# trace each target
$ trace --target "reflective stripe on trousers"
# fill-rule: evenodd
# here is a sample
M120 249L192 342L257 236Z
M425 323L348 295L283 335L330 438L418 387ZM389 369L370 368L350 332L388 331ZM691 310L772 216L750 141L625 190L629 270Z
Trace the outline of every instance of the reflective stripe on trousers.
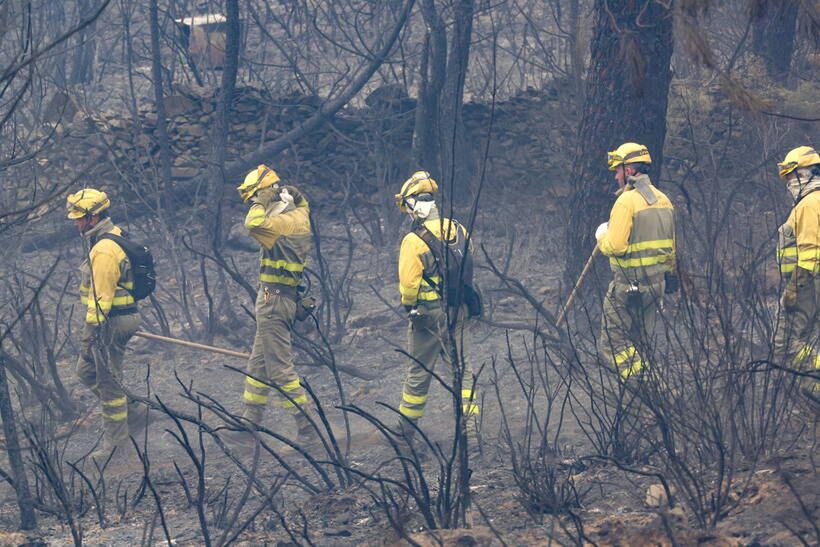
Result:
M280 395L282 407L295 410L294 405L305 405L308 401L293 363L293 356L291 335L296 311L296 303L292 298L280 293L271 292L265 293L264 287L259 288L255 306L257 326L253 347L244 382L243 401L247 407L260 408L268 403L272 389ZM246 417L257 416L256 410L249 408ZM278 385L282 393L271 387ZM282 395L286 393L290 400Z
M273 388L267 384L258 381L250 376L246 376L243 397L244 401L248 404L257 405L266 405L269 401L269 393ZM281 396L283 408L291 408L297 404L301 405L307 403L307 396L303 390L299 378L279 386L279 390L274 390Z
M123 360L127 343L138 329L140 320L138 313L111 317L100 328L100 340L97 347L98 360L91 354L80 354L77 365L77 374L81 382L86 386L101 400L103 424L106 436L106 443L114 445L128 442L127 418L128 414L128 401L120 386L123 379ZM84 334L88 335L91 325L86 325Z
M653 333L664 285L655 286L633 293L625 286L612 281L609 286L603 304L602 325L599 344L602 353L621 379L627 379L643 370L648 364L638 348L652 349L654 341Z
M408 418L416 420L424 415L432 376L425 368L432 371L440 355L449 366L450 362L449 352L443 342L446 338L446 315L440 306L419 306L420 315L411 318L408 328L408 353L411 357L403 385L402 398L399 408L400 413ZM466 311L462 310L455 328L455 336L457 344L463 341L459 349L462 359L466 363L461 394L463 412L467 415L477 415L479 411L476 394L473 390L473 376L469 358L469 334L465 331L463 318Z

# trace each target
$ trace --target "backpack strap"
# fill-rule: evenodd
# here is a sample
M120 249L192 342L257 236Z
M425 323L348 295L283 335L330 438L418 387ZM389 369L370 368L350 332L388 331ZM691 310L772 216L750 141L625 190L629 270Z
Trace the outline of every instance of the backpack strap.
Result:
M433 233L422 224L418 224L413 231L417 236L423 240L430 250L435 263L440 275L443 275L442 270L442 263L441 250L440 246L442 243ZM424 270L422 273L422 277L429 285L437 290L440 288Z
M124 244L124 239L123 237L110 232L102 234L97 238L97 242L98 242L104 239L108 239L115 242L122 248Z

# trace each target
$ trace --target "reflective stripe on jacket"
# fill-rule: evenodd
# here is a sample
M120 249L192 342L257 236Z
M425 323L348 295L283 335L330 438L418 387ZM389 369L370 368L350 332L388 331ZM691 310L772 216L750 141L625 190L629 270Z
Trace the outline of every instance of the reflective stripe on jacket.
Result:
M613 272L615 281L622 284L657 285L662 281L664 272L674 270L676 249L674 222L674 209L672 203L664 193L650 184L648 186L658 199L651 206L635 188L629 187L618 197L611 211L607 233L600 239L599 244L602 253L610 258L610 266Z
M80 288L81 302L86 308L86 322L95 326L104 322L112 311L122 314L137 310L137 305L129 290L133 290L133 277L127 256L121 247L111 239L102 239L93 243L88 259L83 264ZM123 235L120 228L114 226L107 232L117 235Z
M424 279L425 275L436 285L441 285L440 273L437 269L434 258L427 244L414 232L410 232L403 238L400 249L398 269L399 273L399 291L403 305L415 305L419 302L429 302L439 300L438 290ZM448 241L453 241L455 237L455 230L460 229L466 238L468 234L467 230L457 222L448 219L428 218L423 224L437 239L442 240L442 226L444 226L444 233Z
M781 272L789 276L794 270L796 266L809 271L816 275L820 270L820 191L816 190L807 195L794 206L786 222L779 230L777 257Z
M309 208L305 205L280 214L268 216L264 206L257 203L251 207L245 219L245 226L250 236L257 240L261 245L260 268L260 281L290 286L298 286L302 279L308 255L312 244Z

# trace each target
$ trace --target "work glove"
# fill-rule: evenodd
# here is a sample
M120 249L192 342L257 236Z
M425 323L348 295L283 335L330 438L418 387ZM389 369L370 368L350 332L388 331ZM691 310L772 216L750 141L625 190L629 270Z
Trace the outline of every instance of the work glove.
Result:
M282 188L282 189L279 195L279 200L287 205L289 205L294 202L294 198L289 192L287 188Z
M299 207L305 207L308 205L307 200L303 193L294 187L285 187L288 191L288 195L292 197L294 205L298 208Z
M606 222L599 225L595 232L595 236L596 240L599 240L607 233L608 229L608 222Z
M289 205L293 203L294 199L289 193L285 187L280 192L277 200L272 202L266 207L268 216L274 216L282 213L288 209Z
M271 187L267 187L260 190L255 193L251 200L255 204L259 204L267 209L271 203L277 200L277 188Z
M410 317L417 316L418 314L418 310L416 306L414 305L404 305L404 307L406 311Z
M782 265L783 259L781 255L782 252L787 249L796 246L796 237L792 226L786 223L780 226L778 230L778 241L777 245L778 257L778 265Z

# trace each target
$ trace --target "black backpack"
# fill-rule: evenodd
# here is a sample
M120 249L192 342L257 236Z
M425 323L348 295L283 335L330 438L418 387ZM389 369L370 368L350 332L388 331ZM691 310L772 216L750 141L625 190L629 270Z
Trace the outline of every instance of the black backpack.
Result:
M134 285L132 290L126 289L133 297L137 301L143 300L154 292L156 285L156 274L154 264L154 259L148 246L129 240L124 237L126 235L124 231L122 237L111 233L107 233L100 236L98 240L109 239L113 241L122 248L128 258L131 267Z
M446 242L437 238L432 232L422 225L417 225L414 229L414 233L423 240L430 250L440 276L446 279L446 301L448 306L455 307L459 306L463 303L467 306L469 317L478 317L482 315L483 307L480 295L476 289L473 280L474 268L472 256L464 239L464 233L457 222L452 221L455 226L456 236L452 242ZM445 295L441 294L442 288L432 281L433 280L424 272L423 279L438 291L443 299Z

